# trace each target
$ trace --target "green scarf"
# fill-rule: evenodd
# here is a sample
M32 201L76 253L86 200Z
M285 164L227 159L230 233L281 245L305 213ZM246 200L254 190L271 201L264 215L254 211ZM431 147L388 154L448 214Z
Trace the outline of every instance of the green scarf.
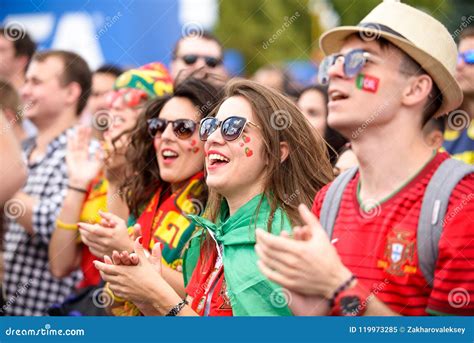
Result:
M255 228L261 228L266 230L270 215L270 206L264 194L259 194L237 210L235 214L230 217L227 201L223 201L221 206L220 217L215 224L204 218L193 215L189 216L196 225L206 229L212 234L216 242L222 246L222 254L224 269L224 276L226 281L234 316L279 316L292 315L283 298L281 287L267 279L260 271L257 265L257 256L254 249L255 241ZM271 229L272 233L277 235L283 230L291 232L291 225L284 211L279 207L274 214ZM197 249L199 249L199 235L195 235L187 254L190 258L198 256ZM262 200L258 214L255 214L258 204Z

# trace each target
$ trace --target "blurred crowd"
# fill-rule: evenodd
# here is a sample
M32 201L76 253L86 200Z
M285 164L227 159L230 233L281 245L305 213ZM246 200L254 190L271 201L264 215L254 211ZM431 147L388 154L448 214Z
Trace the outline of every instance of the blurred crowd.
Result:
M5 28L0 29L0 100L2 183L0 191L2 250L2 315L228 316L307 315L474 315L474 307L474 99L474 27L464 28L456 44L442 23L414 8L398 2L384 1L357 26L336 28L322 35L320 45L327 57L320 63L313 85L302 87L279 65L265 65L249 78L229 78L223 63L223 44L209 31L182 37L175 43L169 68L158 61L128 69L109 63L92 72L80 54L59 50L39 51L27 32L12 40Z

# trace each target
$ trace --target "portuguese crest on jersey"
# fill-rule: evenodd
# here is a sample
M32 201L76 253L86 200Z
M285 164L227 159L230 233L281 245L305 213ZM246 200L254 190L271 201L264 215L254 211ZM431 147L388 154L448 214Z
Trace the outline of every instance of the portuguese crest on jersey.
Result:
M401 276L415 273L417 269L415 264L414 257L416 239L414 233L403 229L394 228L387 237L387 242L384 251L383 259L378 261L378 266L383 268L387 272L394 275Z

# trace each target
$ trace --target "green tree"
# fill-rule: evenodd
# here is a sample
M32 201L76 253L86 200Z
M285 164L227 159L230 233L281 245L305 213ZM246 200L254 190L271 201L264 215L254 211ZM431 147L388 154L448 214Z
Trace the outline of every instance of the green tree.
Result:
M220 5L220 15L215 30L216 35L222 40L225 48L234 48L242 53L246 61L245 72L249 75L265 64L284 62L290 60L306 60L317 55L318 49L318 37L321 32L318 21L318 17L309 13L308 0L221 0ZM459 5L445 0L404 0L402 1L422 9L440 20L452 30L459 26L462 20L461 15L468 15L462 13L471 0L456 0ZM339 14L341 25L355 25L376 6L382 0L331 0L335 11ZM457 13L458 18L453 18L453 13ZM452 10L457 7L457 12Z
M335 9L339 14L341 19L341 25L353 25L358 23L362 19L376 6L380 4L381 0L332 0L333 5ZM403 0L402 2L421 9L433 16L442 21L447 19L451 13L451 7L448 0ZM403 18L399 19L403 21Z
M236 1L232 0L222 0L220 4L220 11L219 20L216 26L215 33L222 41L225 47L237 49L243 54L246 61L246 74L252 74L261 66L266 64L296 59L309 59L311 52L311 19L307 9L307 0L263 0L259 1L251 0Z

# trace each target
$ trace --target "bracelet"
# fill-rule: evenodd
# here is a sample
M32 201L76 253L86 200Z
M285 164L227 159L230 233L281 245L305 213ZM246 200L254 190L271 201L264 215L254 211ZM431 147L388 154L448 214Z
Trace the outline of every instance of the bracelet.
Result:
M56 226L61 229L68 230L74 230L72 231L78 230L78 225L76 224L71 224L65 223L58 219L56 221Z
M184 299L176 305L170 310L166 316L177 316L179 313L184 307L184 306L188 304L188 302Z
M109 296L111 296L114 301L115 302L119 303L123 303L127 300L126 299L116 296L110 288L109 285L108 281L105 285L104 289Z
M68 184L67 188L78 192L86 194L87 192L87 190L82 188L79 188L69 185Z
M335 304L335 301L338 295L343 291L347 289L356 277L352 274L350 278L338 287L333 294L329 301L330 308L333 308Z

